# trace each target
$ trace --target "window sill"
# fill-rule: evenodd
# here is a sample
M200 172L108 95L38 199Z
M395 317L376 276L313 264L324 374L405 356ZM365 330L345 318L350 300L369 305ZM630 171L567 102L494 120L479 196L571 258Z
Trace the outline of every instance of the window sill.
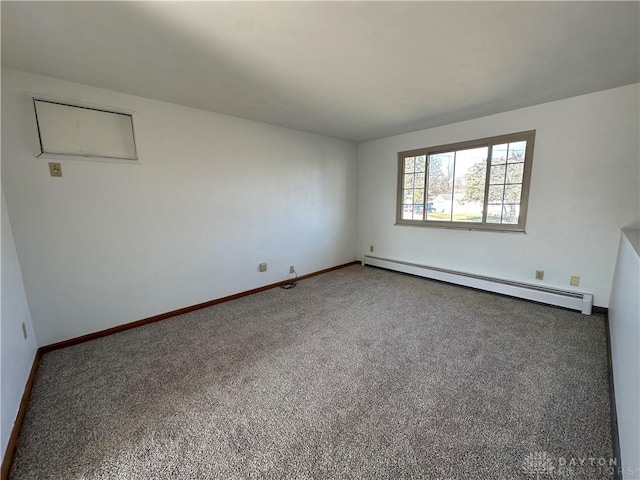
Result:
M429 228L433 228L455 230L471 231L490 232L497 233L526 234L524 227L506 228L493 227L484 225L482 226L456 223L458 224L449 224L421 221L396 221L394 226Z

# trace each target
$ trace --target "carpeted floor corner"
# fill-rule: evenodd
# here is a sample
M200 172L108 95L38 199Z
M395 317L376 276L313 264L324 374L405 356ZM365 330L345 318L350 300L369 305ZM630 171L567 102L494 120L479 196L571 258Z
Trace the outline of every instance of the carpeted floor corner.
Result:
M591 480L613 477L605 465L612 456L610 430L606 340L603 317L581 314L368 267L353 266L302 281L292 290L276 289L43 355L10 476L14 479L367 479L500 480L560 478Z

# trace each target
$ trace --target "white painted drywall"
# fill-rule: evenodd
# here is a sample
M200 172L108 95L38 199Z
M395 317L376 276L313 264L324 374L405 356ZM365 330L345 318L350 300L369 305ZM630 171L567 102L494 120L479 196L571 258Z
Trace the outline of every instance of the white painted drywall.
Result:
M609 315L612 359L618 427L624 480L640 480L640 229L623 229L620 238L618 254L609 307Z
M640 225L640 155L638 137L640 122L639 85L627 86L468 121L359 144L358 183L358 250L360 255L374 245L376 255L461 271L534 283L535 269L545 270L544 285L569 289L570 275L581 276L579 290L593 293L595 306L608 306L620 227ZM401 226L394 226L397 179L397 153L401 151L487 137L533 129L537 130L534 154L526 234L515 234Z
M2 175L32 317L40 346L287 279L290 264L302 275L355 260L356 184L357 146L350 142L15 71L2 70ZM26 91L137 112L134 117L139 165L80 160L62 161L63 178L50 178L46 160L35 158L33 114ZM268 272L258 273L258 263L268 262Z
M0 446L3 459L29 374L34 360L37 344L29 310L20 266L17 255L10 222L6 206L4 192L2 193L1 228L1 297L0 362L0 379L1 389ZM24 338L22 328L23 322L27 330L27 339Z

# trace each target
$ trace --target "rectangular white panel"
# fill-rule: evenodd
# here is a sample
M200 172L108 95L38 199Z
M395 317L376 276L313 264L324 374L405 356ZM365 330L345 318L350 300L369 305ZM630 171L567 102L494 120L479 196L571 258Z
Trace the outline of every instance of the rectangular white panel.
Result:
M58 103L45 100L34 99L40 144L41 154L64 155L86 157L95 157L132 160L137 160L137 154L134 136L132 115L124 113L113 112L92 108Z

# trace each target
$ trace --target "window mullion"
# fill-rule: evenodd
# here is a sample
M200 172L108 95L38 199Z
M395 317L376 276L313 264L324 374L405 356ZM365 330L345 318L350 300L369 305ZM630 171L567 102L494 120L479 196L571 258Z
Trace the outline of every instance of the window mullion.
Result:
M451 188L451 207L450 211L451 211L450 221L454 221L453 218L454 203L455 189L455 181L456 165L457 151L454 151L453 168Z
M425 152L425 178L424 191L424 195L423 202L424 200L423 215L423 221L427 222L427 214L428 194L428 190L429 172L430 156L429 152Z
M501 203L501 215L500 222L502 225L505 211L505 198L506 192L507 170L509 162L510 143L507 144L507 149L505 161L505 170L502 184L503 184L502 196Z
M488 196L490 181L490 175L492 154L492 150L493 144L488 144L487 163L485 180L484 205L482 219L482 224L485 224L487 215L488 209L489 196Z

